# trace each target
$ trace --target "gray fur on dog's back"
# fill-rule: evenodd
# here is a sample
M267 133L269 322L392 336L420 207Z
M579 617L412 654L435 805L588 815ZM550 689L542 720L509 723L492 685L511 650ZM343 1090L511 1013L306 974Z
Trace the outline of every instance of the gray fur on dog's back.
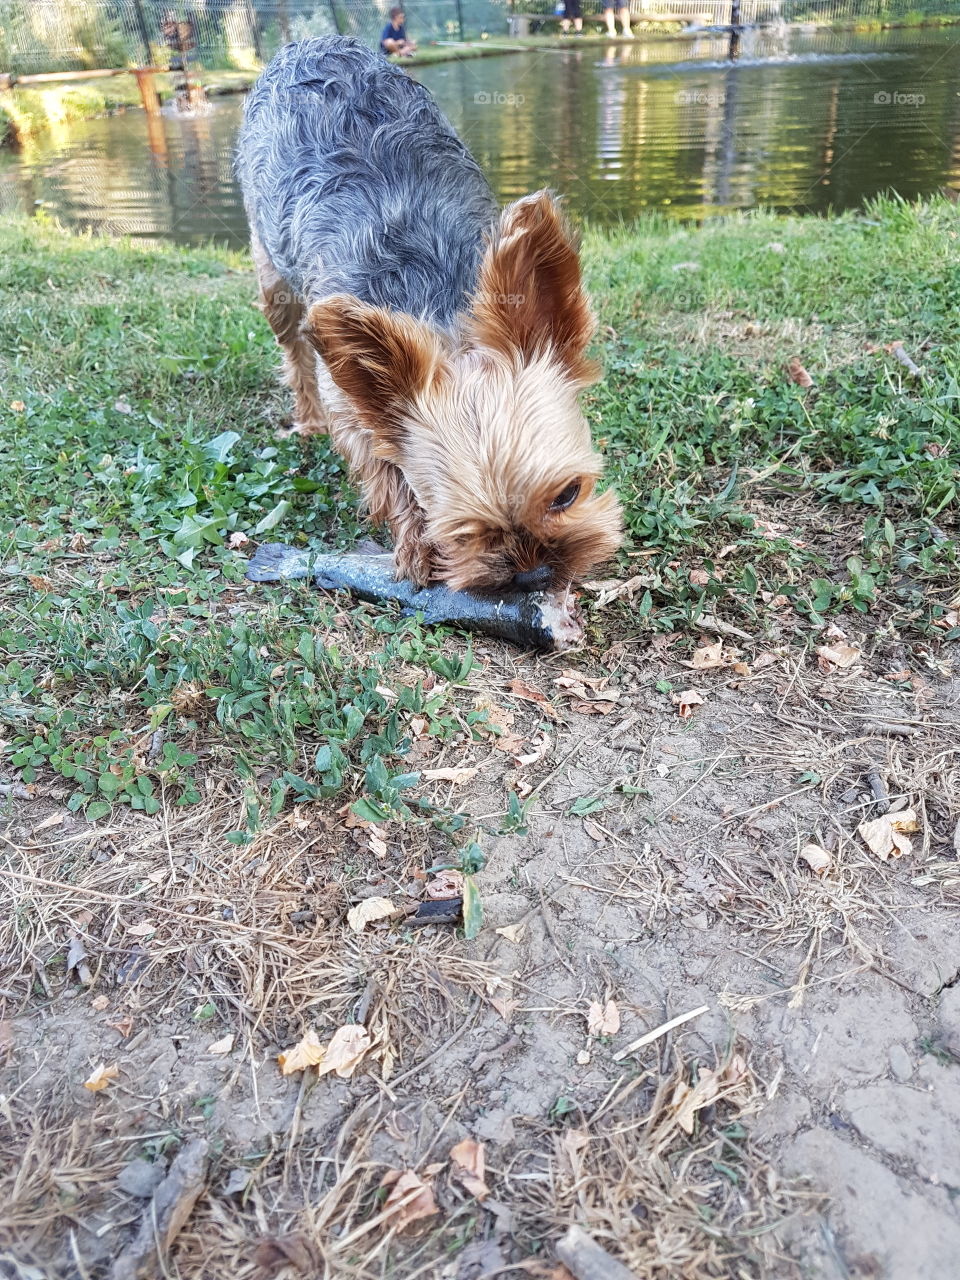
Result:
M481 171L426 90L380 56L347 37L328 37L287 45L273 58L249 94L239 138L237 166L251 227L278 272L307 302L338 293L351 294L367 302L448 326L475 286L484 234L497 215L496 204Z

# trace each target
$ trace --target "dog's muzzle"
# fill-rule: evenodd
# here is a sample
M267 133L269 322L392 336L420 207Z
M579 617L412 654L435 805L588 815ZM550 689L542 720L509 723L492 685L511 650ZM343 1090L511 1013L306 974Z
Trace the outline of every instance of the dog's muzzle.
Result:
M542 566L535 569L517 573L514 577L511 584L515 589L530 592L545 590L551 585L553 570L547 566Z

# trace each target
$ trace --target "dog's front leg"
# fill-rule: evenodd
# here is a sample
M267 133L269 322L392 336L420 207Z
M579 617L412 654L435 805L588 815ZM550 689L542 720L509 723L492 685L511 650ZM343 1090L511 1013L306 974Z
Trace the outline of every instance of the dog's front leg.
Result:
M363 486L366 503L373 521L378 524L385 524L390 528L394 545L393 555L397 578L407 578L420 586L428 585L436 576L436 549L426 540L424 515L415 495L398 467L382 459L371 459L363 474Z

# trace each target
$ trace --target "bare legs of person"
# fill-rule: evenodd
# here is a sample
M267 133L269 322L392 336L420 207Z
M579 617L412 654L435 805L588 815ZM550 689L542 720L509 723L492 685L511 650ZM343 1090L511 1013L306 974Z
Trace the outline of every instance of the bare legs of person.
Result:
M385 39L382 43L383 51L389 54L401 56L410 56L416 52L417 46L416 41L404 40Z
M625 38L633 38L630 22L630 11L626 5L619 8L618 14L622 28L622 33ZM612 5L604 9L604 17L606 24L608 37L617 37L615 13L614 7Z

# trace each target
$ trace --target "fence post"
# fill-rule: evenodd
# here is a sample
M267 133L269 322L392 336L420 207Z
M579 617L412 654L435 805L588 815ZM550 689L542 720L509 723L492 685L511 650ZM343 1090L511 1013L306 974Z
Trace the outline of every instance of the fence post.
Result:
M335 5L335 0L328 0L328 5L335 31L339 35L343 34Z
M148 27L142 4L142 0L134 0L134 8L144 51L144 67L152 65L152 53Z
M731 27L739 27L741 23L741 0L731 0L730 23Z
M277 7L277 13L280 36L283 43L289 43L291 40L290 23L287 0L278 0Z
M459 31L459 37L461 42L465 41L464 30L462 0L456 0L456 8Z
M247 10L250 30L255 54L258 61L262 62L262 50L261 35L258 20L253 5L252 0L247 0Z

